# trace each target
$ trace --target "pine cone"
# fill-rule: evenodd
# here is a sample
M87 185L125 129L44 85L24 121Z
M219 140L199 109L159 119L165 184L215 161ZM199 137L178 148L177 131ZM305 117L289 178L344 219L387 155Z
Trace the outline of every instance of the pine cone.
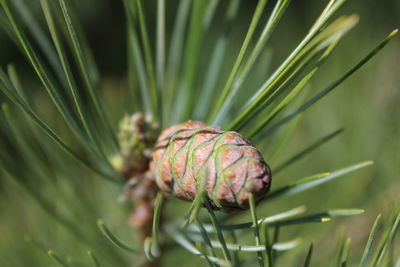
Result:
M202 180L207 178L206 190L210 204L216 209L226 211L245 209L249 208L249 193L253 194L256 202L260 201L268 192L271 182L271 171L258 150L239 134L235 132L224 132L218 127L212 127L200 122L190 121L170 127L163 131L158 138L150 165L150 170L154 176L161 191L168 196L175 196L181 199L191 201L195 198Z

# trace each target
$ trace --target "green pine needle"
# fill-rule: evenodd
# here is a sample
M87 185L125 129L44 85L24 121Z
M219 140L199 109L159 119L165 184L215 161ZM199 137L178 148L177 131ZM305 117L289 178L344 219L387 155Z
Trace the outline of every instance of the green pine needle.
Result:
M376 232L377 234L377 229L379 225L381 217L381 214L379 214L376 219L372 227L362 256L359 265L359 267L365 267L371 251L373 242L375 238Z
M133 253L138 254L136 253L141 253L141 252L126 245L117 238L107 227L102 219L98 219L97 221L97 225L103 235L115 246L120 249Z
M71 266L68 264L57 255L54 251L50 250L48 252L49 257L51 258L61 266L67 267Z
M316 174L296 180L272 191L256 206L255 198L245 184L243 190L249 190L249 210L221 215L207 198L208 179L195 180L197 193L188 207L178 201L164 206L165 195L159 190L155 199L134 184L124 196L140 194L154 206L154 213L147 226L152 228L151 236L145 237L141 249L132 248L111 232L102 219L97 220L98 231L92 224L94 218L111 216L118 221L127 220L136 202L116 205L115 201L122 190L122 184L129 178L138 180L147 169L133 174L128 172L139 163L120 154L114 119L122 116L121 112L140 112L160 131L173 124L189 120L201 120L225 130L239 131L268 156L268 163L283 159L271 168L274 176L305 157L343 132L340 128L294 151L287 145L304 112L344 82L368 62L390 42L399 30L394 30L370 52L338 78L307 99L307 94L314 89L314 79L319 76L323 66L358 21L358 15L338 16L338 11L346 0L330 0L300 41L282 45L284 49L294 49L284 58L277 49L281 44L271 39L275 30L284 29L287 36L299 36L286 27L298 22L285 15L291 0L278 0L272 3L262 0L252 4L241 1L200 0L172 2L164 1L124 0L120 3L126 13L122 27L126 34L126 70L113 81L109 72L100 73L91 48L84 32L88 28L77 16L97 15L82 9L88 3L80 3L76 11L72 0L41 0L36 3L24 0L0 0L0 26L30 66L20 66L20 59L11 59L17 63L8 63L6 71L0 68L0 198L0 210L5 214L0 222L0 228L4 245L0 247L0 266L46 265L50 259L41 256L46 252L53 263L62 266L77 266L90 261L91 266L139 264L148 260L164 265L178 260L181 265L206 263L210 266L273 266L293 263L295 252L290 257L290 250L296 248L308 233L304 224L329 222L339 217L363 214L364 209L327 209L321 205L309 212L301 202L307 199L318 203L312 191L302 195L298 194L370 165L372 161L360 162L335 171ZM350 251L351 239L344 235L339 239L334 257L321 262L343 267L350 264L349 259L359 261L359 266L395 265L397 235L400 227L400 207L392 208L383 224L380 215L375 220L361 257L355 258L358 252L356 246ZM305 258L300 258L300 265L309 266L322 259L315 251L316 231ZM18 235L21 230L28 232L26 240L33 250L20 246ZM248 22L243 21L245 9L250 6L254 8ZM294 209L287 197L294 195L301 204ZM60 256L49 248L65 253L74 253L74 258ZM135 238L139 231L126 227L126 233ZM107 28L100 24L95 27L108 38ZM386 144L377 143L378 150L384 153ZM190 157L186 167L194 165L194 158ZM104 177L105 181L89 179L96 176ZM387 157L380 160L390 167ZM99 0L96 4L101 6L107 2ZM88 254L78 260L83 250ZM121 158L123 162L114 162L114 158ZM360 44L366 40L361 34ZM218 196L221 205L224 196ZM204 206L208 214L201 212Z

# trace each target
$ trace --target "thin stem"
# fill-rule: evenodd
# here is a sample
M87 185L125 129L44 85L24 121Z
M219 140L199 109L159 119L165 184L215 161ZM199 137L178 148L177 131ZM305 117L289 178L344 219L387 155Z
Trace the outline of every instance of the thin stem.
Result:
M249 198L250 210L253 223L254 230L255 242L257 246L261 245L261 241L260 237L258 221L256 213L254 195L251 193L249 193ZM257 252L258 260L260 266L264 266L264 256L262 252Z
M280 231L280 226L275 224L273 237L272 244L278 243L279 239ZM277 251L273 250L271 253L271 260L273 264L275 263L277 255Z
M208 248L208 250L211 256L216 257L216 253L212 244L211 243L210 239L207 232L204 228L201 222L197 217L195 220L195 222L196 224L199 229L204 241Z
M226 261L230 263L231 261L231 257L228 249L226 243L225 239L223 235L222 230L216 217L212 208L208 202L206 200L205 204L207 209L213 226L219 240L222 246L222 250L224 257L226 260Z
M155 202L155 206L154 213L152 231L152 254L154 250L156 252L153 254L159 255L160 253L160 240L159 236L160 224L161 215L164 198L163 194L160 191L157 195Z
M239 266L240 264L239 251L234 251L233 260L233 266ZM238 243L237 235L236 235L235 231L231 230L233 231L230 231L231 236L233 243Z

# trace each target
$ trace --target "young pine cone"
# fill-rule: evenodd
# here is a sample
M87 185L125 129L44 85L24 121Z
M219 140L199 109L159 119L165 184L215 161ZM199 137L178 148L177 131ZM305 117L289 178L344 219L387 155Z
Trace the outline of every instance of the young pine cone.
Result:
M224 132L218 127L212 127L200 122L189 121L171 127L163 131L158 138L150 165L150 169L159 187L164 194L175 196L184 200L192 201L198 192L202 180L207 178L206 187L209 203L216 209L226 211L245 209L249 207L249 193L253 194L256 202L260 201L268 192L271 182L271 171L258 150L239 134L235 132Z

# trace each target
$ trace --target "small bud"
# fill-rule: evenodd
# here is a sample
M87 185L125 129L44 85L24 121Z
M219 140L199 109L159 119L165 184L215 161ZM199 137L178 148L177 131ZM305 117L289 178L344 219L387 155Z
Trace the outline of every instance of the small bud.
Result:
M164 194L177 197L184 200L192 201L196 195L203 179L207 179L206 191L210 203L215 209L227 211L245 209L249 208L249 193L253 194L256 202L260 201L268 192L271 182L271 171L258 150L239 134L235 132L224 132L218 127L208 126L201 122L188 121L171 127L163 131L158 138L150 165L150 170L154 176L160 189Z

